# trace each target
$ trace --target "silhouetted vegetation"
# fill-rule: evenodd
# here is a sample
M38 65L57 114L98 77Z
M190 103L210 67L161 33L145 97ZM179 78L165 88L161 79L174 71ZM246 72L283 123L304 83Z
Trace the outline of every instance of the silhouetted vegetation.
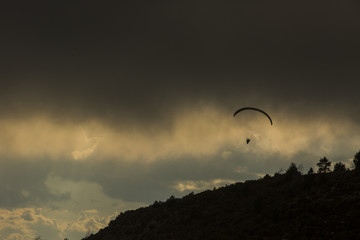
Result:
M285 174L285 177L286 175L287 179L291 179L293 178L301 175L301 173L298 169L298 168L295 163L291 163Z
M339 162L335 164L334 167L334 172L341 172L346 171L346 169L345 164L344 164L340 162Z
M321 158L317 164L318 168L319 166L318 173L325 173L330 172L331 163L326 157L322 157L324 158Z
M354 155L354 157L353 162L355 166L355 170L358 171L360 170L360 151L358 152Z
M295 163L291 163L285 174L280 171L271 176L267 174L261 179L232 184L228 186L206 191L196 194L190 193L182 198L169 197L165 202L157 201L147 207L122 213L105 228L83 239L90 240L115 240L134 239L158 240L209 239L220 240L245 239L318 239L360 239L360 234L358 230L360 213L360 175L353 171L347 170L342 162L335 163L334 172L330 171L331 162L325 157L318 162L319 170L316 174L311 167L305 176Z

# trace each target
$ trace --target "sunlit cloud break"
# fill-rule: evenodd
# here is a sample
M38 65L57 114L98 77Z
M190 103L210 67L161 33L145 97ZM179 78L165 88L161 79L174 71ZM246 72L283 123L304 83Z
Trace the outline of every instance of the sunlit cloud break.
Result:
M60 124L48 118L35 118L20 120L6 120L0 121L0 129L2 133L0 137L0 156L18 156L32 159L43 156L47 156L53 159L60 159L65 156L78 160L85 160L90 157L94 159L114 158L120 161L142 161L148 162L164 159L169 160L187 156L198 157L218 156L220 151L221 157L225 159L237 152L247 152L256 151L256 154L280 154L290 158L300 152L319 152L319 154L326 154L338 148L344 147L355 150L360 137L354 134L360 127L347 120L327 122L322 119L315 119L310 122L303 122L298 119L275 119L274 127L264 123L263 119L233 118L214 108L204 108L190 111L174 117L172 127L168 129L160 130L156 128L151 131L115 129L98 121ZM244 144L245 137L252 137L252 142L248 145Z
M215 179L211 181L190 181L192 180L184 181L180 181L173 185L173 188L180 192L185 192L190 191L197 192L203 190L211 189L211 188L223 186L225 185L234 183L235 181L227 179Z

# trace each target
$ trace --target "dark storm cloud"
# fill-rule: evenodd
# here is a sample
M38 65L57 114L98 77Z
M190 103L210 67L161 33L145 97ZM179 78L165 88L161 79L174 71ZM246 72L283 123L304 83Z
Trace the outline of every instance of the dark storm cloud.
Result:
M360 47L359 4L353 1L258 1L229 1L222 3L215 1L177 1L127 2L111 1L101 4L97 1L62 2L58 3L46 1L5 3L1 9L1 27L3 31L1 39L2 57L0 109L4 116L14 116L46 112L53 115L76 119L100 117L109 120L132 121L146 115L146 121L163 118L177 106L204 103L233 107L234 103L257 103L275 108L280 105L286 107L298 106L298 111L309 111L305 105L311 101L313 111L331 111L326 109L336 103L339 110L358 102L356 93ZM350 110L349 114L360 116L356 110Z

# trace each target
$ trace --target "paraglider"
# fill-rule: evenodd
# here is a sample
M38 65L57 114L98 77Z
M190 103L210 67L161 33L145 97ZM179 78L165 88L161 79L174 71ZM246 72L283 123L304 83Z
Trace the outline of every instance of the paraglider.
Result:
M241 108L236 111L235 112L233 116L235 117L238 113L243 111L246 110L252 110L257 111L265 115L269 120L271 125L273 125L273 123L271 117L264 111L260 109L252 107L243 107L245 108ZM251 140L251 138L246 138L246 143L249 144Z
M260 109L252 107L243 107L245 108L241 108L237 110L234 114L234 118L239 112L246 110L254 110L264 114L270 121L271 125L273 125L273 123L271 117L264 111Z

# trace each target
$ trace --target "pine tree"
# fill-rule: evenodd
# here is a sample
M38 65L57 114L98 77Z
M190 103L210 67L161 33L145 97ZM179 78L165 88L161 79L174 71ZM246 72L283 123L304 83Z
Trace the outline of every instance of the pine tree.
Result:
M330 172L330 169L331 163L326 157L322 157L324 158L321 158L317 164L318 168L319 166L318 173L325 173Z
M354 157L353 162L355 166L355 170L359 171L360 169L360 151L358 152L354 155Z
M340 162L339 162L335 164L334 167L334 172L342 172L346 171L346 169L345 164L344 164Z
M301 175L301 173L299 172L297 167L295 163L291 163L288 169L285 174L286 177L289 178L293 178L295 176Z

